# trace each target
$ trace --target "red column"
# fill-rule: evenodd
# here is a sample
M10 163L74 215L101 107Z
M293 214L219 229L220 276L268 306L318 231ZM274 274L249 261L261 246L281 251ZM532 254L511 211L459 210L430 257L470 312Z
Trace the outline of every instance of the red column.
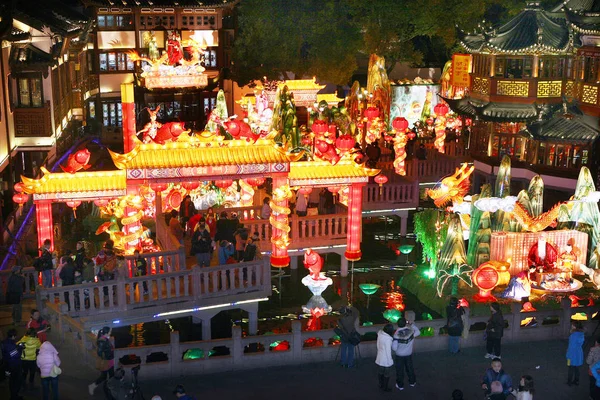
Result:
M271 201L272 214L270 218L271 224L273 228L272 233L272 245L271 266L282 268L288 266L290 262L290 258L288 255L287 245L284 245L286 241L289 241L289 221L288 216L289 212L288 203L288 197L277 195L278 190L284 192L289 189L287 186L287 176L273 176L273 197ZM277 209L286 210L288 212L277 212ZM287 227L287 230L277 227Z
M37 228L38 244L38 248L42 247L45 240L50 238L51 242L51 251L53 251L54 247L53 227L52 208L52 203L49 201L39 201L35 203L36 212Z
M133 137L136 133L135 105L133 83L125 83L121 85L122 120L124 148L124 154L132 150L134 146Z
M350 261L357 261L361 259L362 255L361 248L360 250L362 231L362 184L352 184L349 191L348 206L347 237L347 249L345 253L346 259Z

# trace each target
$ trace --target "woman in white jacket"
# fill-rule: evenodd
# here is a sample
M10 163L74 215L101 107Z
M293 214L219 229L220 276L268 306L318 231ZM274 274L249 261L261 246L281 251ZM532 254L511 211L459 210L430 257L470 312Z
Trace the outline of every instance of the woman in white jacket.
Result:
M41 345L37 359L37 365L40 369L40 373L43 392L43 400L48 400L49 398L50 386L52 386L53 398L55 400L59 400L58 391L58 376L53 376L53 366L60 367L61 361L58 355L58 351L48 340Z
M394 328L392 324L386 324L383 329L378 332L377 347L377 354L375 362L379 366L378 370L379 386L383 391L388 392L392 390L388 386L391 371L394 364L392 353L392 345L394 332Z

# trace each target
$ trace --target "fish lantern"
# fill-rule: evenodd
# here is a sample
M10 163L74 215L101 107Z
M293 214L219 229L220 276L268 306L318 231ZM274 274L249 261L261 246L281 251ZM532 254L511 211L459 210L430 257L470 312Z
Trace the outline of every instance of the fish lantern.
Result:
M96 199L95 201L94 199L94 204L98 207L104 207L109 204L107 203L110 202L106 199Z
M19 193L23 192L24 186L25 185L21 182L19 182L14 185L14 191L18 193Z
M240 134L241 130L240 124L236 121L234 120L230 120L232 121L225 122L224 124L228 133L232 136L237 138Z
M438 103L434 108L434 112L436 116L444 116L448 113L449 109L447 105L444 103Z
M395 131L400 132L404 132L408 129L409 123L407 119L403 117L396 117L392 122L392 126Z
M379 186L380 187L379 191L380 197L382 194L383 185L387 183L388 181L388 177L382 174L380 174L376 176L374 180Z
M88 163L91 154L90 154L89 150L85 149L84 149L77 151L75 154L75 160L79 163L83 165Z
M343 153L345 153L349 151L353 148L355 143L355 139L350 135L340 135L336 140L336 146L338 150L339 150Z
M221 189L226 189L230 187L233 183L233 181L231 180L216 180L214 185Z
M15 193L12 198L15 203L16 203L21 207L29 200L29 196L27 194L23 193Z
M474 296L475 300L479 302L491 302L496 301L495 297L491 293L498 283L500 278L498 271L493 267L489 265L483 265L472 272L472 280L479 289L479 293Z
M328 125L326 121L318 119L316 119L313 123L311 127L311 130L316 134L323 134L328 131Z
M196 181L189 181L185 182L182 182L181 186L189 192L196 189L200 186L200 183Z
M168 184L164 183L152 183L151 185L150 183L150 188L155 192L159 193L166 190L168 186Z
M66 166L60 165L61 169L65 172L73 174L82 169L87 170L92 166L88 164L90 157L90 153L87 149L83 149L78 151L74 154L69 155Z
M67 206L73 209L73 213L75 218L77 218L76 213L76 209L81 205L81 201L79 200L69 200L71 201L67 201L66 204Z
M372 120L379 117L379 109L375 107L371 106L366 109L365 108L364 115L367 119Z

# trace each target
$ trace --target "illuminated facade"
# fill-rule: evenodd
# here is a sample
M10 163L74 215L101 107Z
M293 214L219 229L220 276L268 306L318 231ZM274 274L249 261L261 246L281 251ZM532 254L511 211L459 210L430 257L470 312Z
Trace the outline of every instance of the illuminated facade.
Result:
M474 120L469 148L475 161L475 188L493 177L503 156L508 155L511 159L515 177L523 178L524 183L536 174L540 174L547 186L565 190L574 189L579 168L586 165L597 176L598 138L600 134L598 122L598 67L600 56L596 46L600 31L600 17L592 13L600 2L573 0L552 11L544 11L538 2L528 2L522 12L504 25L471 33L459 32L460 43L472 56L471 83L469 97L447 101L453 110Z

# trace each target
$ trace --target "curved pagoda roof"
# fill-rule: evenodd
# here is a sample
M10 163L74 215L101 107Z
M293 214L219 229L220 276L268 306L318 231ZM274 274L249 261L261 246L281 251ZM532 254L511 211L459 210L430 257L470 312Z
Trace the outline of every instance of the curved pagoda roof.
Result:
M555 11L565 10L569 10L577 12L589 12L594 13L600 12L600 0L566 0L566 1L557 6L554 10Z
M459 30L458 35L461 45L471 53L488 52L499 54L548 54L567 53L572 47L572 38L565 17L563 13L553 13L545 11L539 6L539 2L529 2L523 11L505 24L491 30L472 34L468 34Z
M504 122L529 121L536 119L540 113L535 104L507 103L487 102L467 97L458 99L443 98L452 110L458 114L485 121Z
M309 161L292 162L288 177L290 186L316 186L339 185L345 185L353 183L367 183L370 177L375 176L380 173L380 169L370 169L356 163L351 158L344 158L336 164L332 165L328 162L319 160Z
M43 174L42 178L36 179L20 176L24 187L23 191L28 194L32 194L35 200L47 200L64 201L76 199L87 200L92 200L104 197L118 197L126 194L126 188L127 184L125 171L116 170L106 171L81 171L73 174L69 173L51 173L46 168L40 167Z

